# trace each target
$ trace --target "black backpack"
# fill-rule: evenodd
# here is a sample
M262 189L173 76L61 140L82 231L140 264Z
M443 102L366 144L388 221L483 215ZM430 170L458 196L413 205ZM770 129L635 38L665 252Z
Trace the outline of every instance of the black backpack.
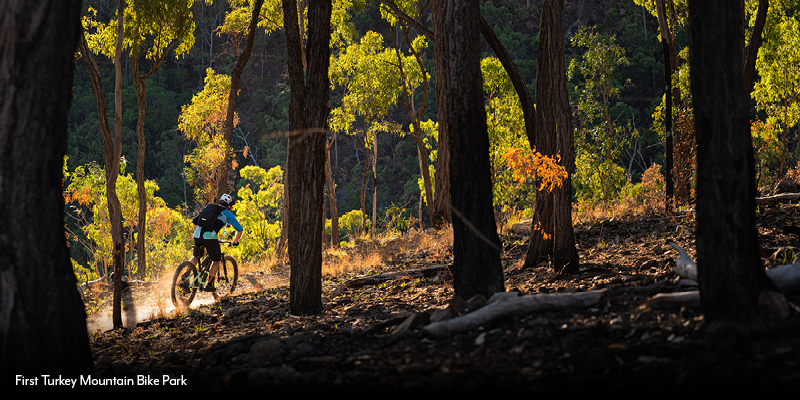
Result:
M219 214L224 210L224 206L213 204L207 204L201 212L192 220L193 224L199 226L205 230L212 231L218 231L222 228L224 224L222 220L218 219Z

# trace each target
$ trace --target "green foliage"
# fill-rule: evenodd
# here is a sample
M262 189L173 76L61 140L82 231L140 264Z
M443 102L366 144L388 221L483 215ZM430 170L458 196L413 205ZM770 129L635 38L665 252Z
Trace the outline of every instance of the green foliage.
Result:
M601 202L607 204L617 198L621 189L628 181L624 170L617 164L611 161L605 160L599 160L587 153L580 153L576 159L576 171L572 179L576 197L579 203L594 204L598 204Z
M124 172L126 165L123 161L117 183L117 192L121 203L123 228L127 237L125 253L126 264L131 268L130 272L144 278L153 276L168 266L173 265L184 257L187 246L186 226L189 221L178 212L167 208L163 201L154 194L159 188L151 179L145 182L148 206L147 252L149 271L136 271L135 237L137 233L138 209L138 195L135 181L131 175ZM69 205L67 215L72 225L77 225L77 230L68 229L68 241L71 247L82 246L89 257L86 268L106 276L106 269L112 265L112 246L106 198L105 173L103 168L94 163L76 168L74 172L65 171L65 179L69 183L65 191L65 203Z
M183 158L190 165L184 171L188 181L195 187L195 200L200 204L210 203L214 201L218 168L232 150L224 137L224 126L227 114L228 95L230 91L230 76L215 73L213 69L209 68L204 81L205 85L204 89L193 97L191 103L182 107L178 128L187 139L194 141L197 147L188 155ZM234 126L238 125L238 115L234 114Z
M779 134L783 146L788 146L789 131L798 125L800 117L800 55L797 50L800 46L800 20L796 17L800 8L796 1L771 3L761 46L757 58L756 65L760 79L754 86L752 97L756 102L756 108L766 114L766 124L774 128ZM780 163L777 172L781 176L791 162L787 158L787 152L783 149L780 154Z
M621 84L616 78L615 72L618 67L628 63L624 49L615 43L615 36L605 37L597 33L592 28L582 27L571 40L573 46L586 49L580 59L576 58L570 61L568 73L570 79L576 79L578 72L584 79L576 85L575 90L577 99L576 106L578 118L576 145L579 162L573 182L578 189L579 193L597 195L607 204L613 199L621 186L620 176L625 177L625 171L615 164L624 148L630 145L630 140L638 135L638 131L631 125L632 109L623 103L614 100L619 97ZM628 122L620 125L620 119ZM582 172L581 167L589 169Z
M240 223L246 227L247 233L242 239L239 246L231 251L233 255L241 260L252 260L267 259L274 255L275 247L280 236L282 224L281 215L284 189L283 182L283 171L280 166L276 166L267 171L260 167L254 166L245 166L238 172L245 184L237 193L239 200L233 208Z
M371 226L371 221L358 209L354 209L339 216L339 226L340 238L347 238L354 239L362 235L364 232L369 230ZM326 232L330 235L330 223L329 220L326 224ZM366 225L362 230L362 225L366 221Z

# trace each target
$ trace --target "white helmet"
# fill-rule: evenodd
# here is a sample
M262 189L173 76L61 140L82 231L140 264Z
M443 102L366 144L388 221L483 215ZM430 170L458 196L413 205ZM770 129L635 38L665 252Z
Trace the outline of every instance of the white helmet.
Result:
M226 206L232 206L235 202L235 201L232 196L228 194L224 194L220 197L219 202L220 204Z

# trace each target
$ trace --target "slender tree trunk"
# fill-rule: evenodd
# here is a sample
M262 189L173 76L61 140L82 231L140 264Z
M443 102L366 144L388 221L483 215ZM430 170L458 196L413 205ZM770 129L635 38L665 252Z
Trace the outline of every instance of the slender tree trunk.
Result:
M570 108L567 89L563 34L563 0L545 0L542 5L541 25L538 55L536 94L539 104L535 111L536 124L533 145L541 154L553 157L560 155L560 163L568 173L567 179L551 192L546 188L537 190L535 210L532 226L530 244L527 252L525 266L534 267L541 262L550 262L555 270L564 273L577 272L579 258L575 245L572 222L571 175L574 170L574 141Z
M288 68L291 88L289 113L291 134L288 153L286 193L288 246L291 267L290 276L290 313L297 315L312 315L322 312L321 295L321 284L322 242L321 238L325 175L325 157L329 91L328 71L330 52L329 42L332 5L330 1L314 0L308 2L307 79L303 79L302 56L303 48L298 23L298 11L294 0L283 0L284 28L286 33Z
M703 312L709 321L721 320L749 325L768 315L781 315L780 305L785 306L782 296L775 293L775 288L767 277L760 258L755 223L755 173L754 158L748 120L748 95L743 77L740 35L741 23L741 2L722 0L694 0L689 2L689 41L692 90L698 146L697 223L696 233L698 274Z
M114 154L110 164L105 167L111 169L110 177L107 181L106 188L109 201L108 209L111 222L114 266L112 320L114 329L123 328L121 312L121 279L124 267L124 256L125 242L121 220L121 208L116 190L116 183L120 168L122 137L122 128L121 124L122 110L121 92L122 66L121 54L123 45L124 31L123 25L125 0L118 0L117 38L114 63L115 67L115 143ZM111 202L115 203L112 208Z
M137 252L138 274L144 274L146 270L146 251L145 247L147 204L147 197L145 187L144 167L145 157L145 149L146 143L144 133L144 127L146 107L145 99L146 93L146 84L142 76L139 71L138 58L134 54L131 58L133 73L133 79L137 96L138 114L136 130L138 147L136 174L137 189L139 204L137 227L137 242L136 246Z
M666 102L665 128L666 134L665 145L666 149L665 156L665 211L670 212L674 206L676 200L675 185L681 186L683 182L675 182L675 146L674 142L675 136L673 118L673 108L680 104L680 89L672 85L672 76L679 66L676 44L670 27L664 0L656 0L657 20L658 20L664 57L665 98Z
M325 173L326 177L326 183L328 190L329 205L331 218L331 246L335 248L339 248L339 236L338 215L336 195L336 186L332 174L330 151L332 146L336 139L336 133L334 132L333 139L327 140L325 153L326 159Z
M373 135L373 161L372 165L373 181L372 206L372 217L371 236L374 240L375 235L375 231L377 223L377 167L377 144L378 134L376 131Z
M25 1L0 0L0 89L0 204L0 219L7 225L0 235L0 362L0 374L8 379L18 374L31 378L44 374L74 378L92 373L92 361L86 327L86 316L83 305L75 288L76 283L64 234L64 201L62 193L63 164L67 146L67 115L70 104L74 69L74 54L81 30L79 18L82 1L50 0Z
M489 147L480 68L480 9L478 0L462 1L445 0L434 3L433 10L437 80L437 92L441 95L439 112L444 114L444 118L440 118L440 144L443 132L451 152L449 168L452 205L454 242L453 284L456 295L466 298L479 294L489 297L492 293L504 291L503 273L500 261L501 244L497 234L492 203L492 194L489 159ZM446 124L442 130L442 120Z
M755 66L759 47L762 41L762 35L766 22L769 5L769 0L759 0L755 24L751 33L751 37L749 42L745 48L744 77L745 81L745 88L748 94L753 90L756 68ZM742 10L744 14L744 6Z
M234 119L236 103L238 97L239 85L241 74L250 57L254 43L255 32L259 16L264 0L255 0L249 24L245 47L239 56L231 74L231 86L229 94L226 116L225 127L225 143L230 145L232 140ZM216 200L228 191L228 185L229 167L232 153L228 152L217 173Z

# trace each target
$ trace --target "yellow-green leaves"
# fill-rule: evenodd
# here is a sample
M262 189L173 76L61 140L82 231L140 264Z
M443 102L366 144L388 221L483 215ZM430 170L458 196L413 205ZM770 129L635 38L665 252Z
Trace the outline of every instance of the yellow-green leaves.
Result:
M196 186L196 195L201 202L212 202L214 196L218 166L223 162L232 150L224 138L224 126L227 112L228 96L230 89L230 76L215 73L210 67L206 72L204 89L193 97L191 103L183 106L179 120L178 128L186 138L195 142L198 147L190 154L185 157L185 161L191 166L185 170L189 181ZM238 116L234 115L234 126L238 124Z
M194 44L194 22L191 8L195 0L128 0L123 21L125 36L123 40L123 48L129 50L135 55L144 49L146 58L154 63L158 63L166 53L174 49L176 58L188 52ZM90 7L88 15L82 21L87 32L86 37L90 49L97 54L102 54L113 60L116 45L117 31L115 18L110 21L97 21L97 11Z

